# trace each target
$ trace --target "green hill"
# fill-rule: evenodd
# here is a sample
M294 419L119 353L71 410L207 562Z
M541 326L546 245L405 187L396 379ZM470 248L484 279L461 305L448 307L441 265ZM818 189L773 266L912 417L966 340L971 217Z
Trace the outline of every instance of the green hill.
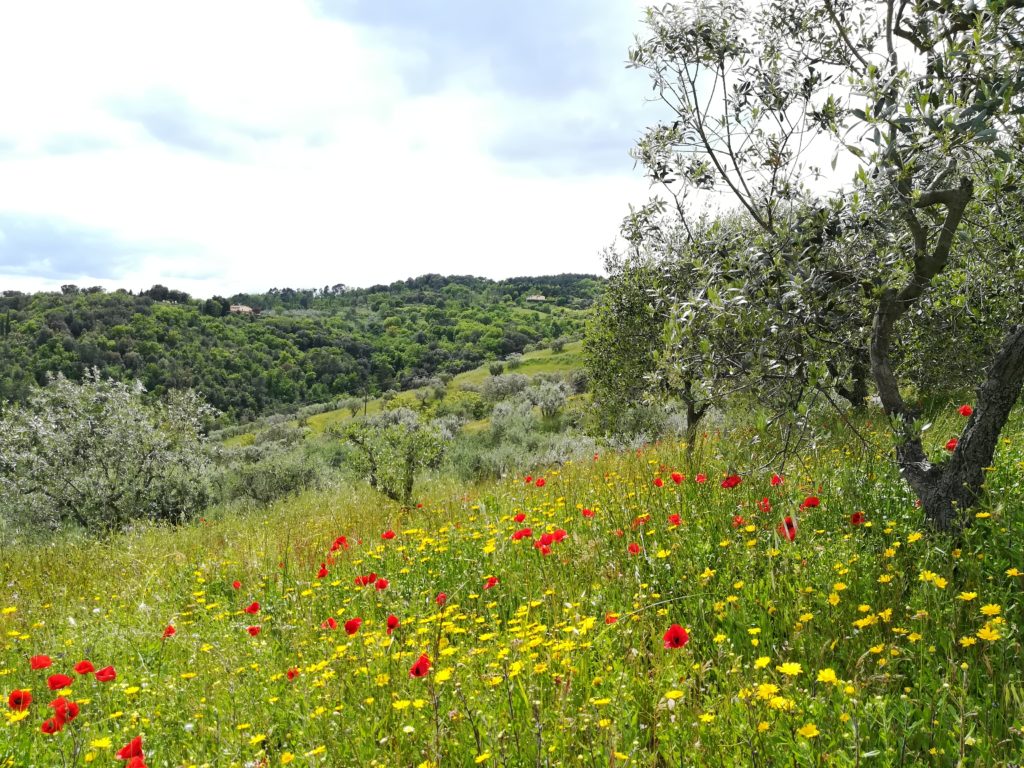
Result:
M349 289L342 285L306 290L287 289L199 300L158 285L136 296L129 292L66 286L61 293L25 294L9 290L0 295L0 401L23 401L31 386L56 371L76 381L91 366L119 380L138 379L153 393L187 386L198 391L233 422L353 395L375 397L389 390L406 390L433 376L471 371L487 361L526 351L561 337L580 335L588 311L604 281L589 275L565 275L495 281L472 277L428 275L413 279L364 289ZM245 306L253 312L231 312L232 305Z

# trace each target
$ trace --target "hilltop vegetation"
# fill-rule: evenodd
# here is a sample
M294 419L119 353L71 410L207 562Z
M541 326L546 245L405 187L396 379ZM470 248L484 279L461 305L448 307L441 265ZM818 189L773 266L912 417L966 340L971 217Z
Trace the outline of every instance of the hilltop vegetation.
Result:
M582 332L586 311L603 284L599 278L581 275L510 279L497 282L480 278L430 275L361 290L336 286L313 290L282 290L201 300L157 286L139 295L67 286L62 293L23 294L7 291L0 298L0 401L25 401L33 384L43 384L49 372L79 381L90 367L121 381L137 379L155 396L171 389L193 388L231 420L248 420L265 413L333 400L346 395L374 396L415 386L418 380L470 370L485 362ZM253 316L229 314L231 304L244 304L259 312ZM543 294L545 301L526 300Z

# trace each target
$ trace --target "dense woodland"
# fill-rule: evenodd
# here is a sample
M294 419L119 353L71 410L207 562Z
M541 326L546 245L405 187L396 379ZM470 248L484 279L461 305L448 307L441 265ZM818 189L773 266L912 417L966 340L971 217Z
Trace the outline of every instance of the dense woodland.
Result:
M27 294L6 290L0 297L0 401L24 401L33 385L44 383L51 372L79 381L90 367L118 380L138 379L157 396L170 389L194 388L231 420L247 420L266 413L346 395L377 395L391 389L404 389L427 377L456 373L545 342L581 333L588 309L602 288L602 279L587 275L566 275L493 281L476 277L427 275L413 279L358 290L339 285L307 290L284 289L201 300L159 285L140 293L65 286L62 291ZM231 314L232 304L243 304L257 311L251 315ZM526 299L543 295L544 301Z

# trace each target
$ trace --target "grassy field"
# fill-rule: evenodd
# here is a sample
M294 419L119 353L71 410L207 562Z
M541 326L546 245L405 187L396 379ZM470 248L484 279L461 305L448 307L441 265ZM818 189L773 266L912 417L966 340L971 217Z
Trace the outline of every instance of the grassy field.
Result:
M959 538L927 533L913 499L880 454L837 438L808 453L778 485L764 469L724 486L753 434L710 435L689 466L683 446L667 443L626 455L605 455L538 476L467 488L439 478L424 485L421 508L403 511L361 488L305 495L249 515L215 510L202 521L177 530L149 528L102 542L81 539L5 552L0 560L0 693L31 692L29 707L7 706L0 728L0 767L128 765L114 754L139 736L148 766L709 766L1008 765L1024 753L1024 651L1021 646L1024 518L1024 430L1018 422L1005 439L988 479L989 499ZM49 703L59 696L78 704L77 718L59 717ZM111 665L117 677L103 682L80 661L100 670ZM53 735L41 730L56 717L65 721ZM46 656L51 665L33 670L36 656Z
M525 354L519 367L505 372L529 375L534 375L542 373L557 373L566 375L583 366L582 355L582 341L566 344L562 352L556 353L549 349L541 350ZM307 423L314 434L323 433L331 427L350 421L353 417L348 410L334 410L308 417ZM477 385L483 384L489 375L488 365L484 364L475 369L456 375L448 385L448 391L456 391L460 386L468 384ZM416 390L410 390L399 394L395 399L398 404L412 407L417 403L415 394ZM381 412L383 408L383 401L379 398L368 401L366 411L367 415Z

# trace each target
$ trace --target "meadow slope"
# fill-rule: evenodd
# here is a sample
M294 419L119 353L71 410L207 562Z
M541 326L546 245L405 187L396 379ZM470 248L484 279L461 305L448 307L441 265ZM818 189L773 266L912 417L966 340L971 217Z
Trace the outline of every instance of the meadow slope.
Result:
M75 538L4 552L0 562L0 689L6 705L0 727L0 766L429 766L1006 765L1024 753L1024 652L1022 644L1024 430L1018 424L1008 432L988 479L989 499L958 539L925 532L913 499L885 461L882 437L870 452L839 436L809 451L779 483L764 469L730 481L732 466L750 466L750 434L710 435L689 462L680 444L661 444L633 454L601 456L531 477L464 489L438 478L424 486L421 509L401 510L360 487L307 494L254 513L219 511L184 529L144 529L102 542ZM138 736L144 756L122 761L115 754Z

